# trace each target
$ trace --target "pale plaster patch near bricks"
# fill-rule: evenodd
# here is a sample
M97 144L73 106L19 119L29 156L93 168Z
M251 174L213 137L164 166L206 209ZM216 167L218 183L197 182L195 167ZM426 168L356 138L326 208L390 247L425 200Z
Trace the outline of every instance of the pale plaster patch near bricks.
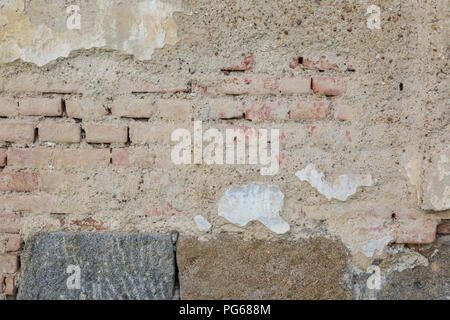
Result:
M161 48L166 44L173 44L178 41L177 32L177 27L173 18L173 13L181 11L180 4L176 1L164 2L159 0L139 1L133 0L124 5L113 1L105 0L90 1L75 14L79 15L81 21L79 30L73 30L67 27L67 22L70 17L66 12L65 2L57 0L48 1L38 0L30 1L26 6L22 0L6 1L1 10L1 23L3 27L0 31L0 62L5 63L20 59L42 66L60 57L67 57L71 51L83 48L108 47L135 55L137 59L145 60L150 59L155 48Z
M210 230L212 226L211 225L203 216L199 215L198 215L194 217L194 220L196 224L198 229L201 231L206 231Z
M390 236L388 236L383 238L371 240L365 243L361 248L364 255L368 257L372 257L377 254L382 254L385 248L390 242L394 240L394 238Z
M232 223L244 227L251 221L258 221L275 233L280 234L284 234L290 230L290 225L279 216L283 205L284 195L280 190L278 186L254 183L242 187L236 186L229 188L219 202L218 209L219 215L225 218Z
M358 269L365 270L376 259L383 259L389 255L388 249L395 244L401 248L401 244L429 244L435 241L436 228L440 218L433 215L427 215L417 208L413 207L404 207L395 202L388 201L382 202L376 201L354 201L327 203L321 206L306 206L302 208L307 219L326 220L327 228L331 234L338 236L352 253L352 261Z
M307 167L297 172L296 175L301 181L307 181L316 189L330 201L334 198L345 202L349 197L357 192L357 188L361 186L373 186L375 182L370 175L355 175L351 174L347 175L340 175L332 184L324 180L324 174L317 171L313 164L308 164Z
M422 209L427 210L441 211L450 209L450 147L445 148L436 148L439 152L436 151L431 160L431 162L426 165L424 169L422 189Z

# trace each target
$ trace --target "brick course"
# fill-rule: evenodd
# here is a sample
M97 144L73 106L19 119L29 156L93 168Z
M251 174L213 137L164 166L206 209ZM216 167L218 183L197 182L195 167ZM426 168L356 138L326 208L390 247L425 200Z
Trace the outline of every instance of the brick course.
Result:
M62 100L59 98L24 98L19 101L19 114L26 116L53 116L53 117L62 115Z

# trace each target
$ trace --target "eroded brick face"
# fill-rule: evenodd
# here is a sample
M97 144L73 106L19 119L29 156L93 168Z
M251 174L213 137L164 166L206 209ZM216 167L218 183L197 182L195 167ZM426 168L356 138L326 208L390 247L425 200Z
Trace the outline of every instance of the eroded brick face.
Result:
M37 182L37 175L30 173L0 173L0 190L3 191L27 192L36 191L38 183Z
M0 273L4 274L13 273L17 271L19 266L18 261L18 256L14 254L0 254Z
M0 98L0 117L9 117L16 116L18 112L18 104L15 99L7 98Z
M62 102L61 98L25 98L19 101L19 111L20 115L27 116L62 116Z
M70 123L59 123L45 122L38 125L39 137L40 141L45 142L74 143L79 143L81 139L81 129L78 124Z
M106 124L99 124L88 124L84 126L86 134L86 141L90 143L125 143L127 140L127 134L128 130L127 126L122 125Z
M34 142L35 136L35 124L27 122L7 121L2 121L0 128L0 141L4 142L21 143L30 143Z
M9 233L18 233L20 228L20 216L17 214L7 214L3 213L2 215L0 212L0 232Z

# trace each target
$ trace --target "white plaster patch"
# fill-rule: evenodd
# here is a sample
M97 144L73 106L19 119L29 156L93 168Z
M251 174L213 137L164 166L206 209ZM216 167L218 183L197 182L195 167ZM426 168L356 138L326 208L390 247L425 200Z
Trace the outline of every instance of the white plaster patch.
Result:
M334 198L342 201L346 201L348 197L356 193L358 187L363 186L372 186L375 182L370 175L341 175L331 184L324 179L324 174L316 170L313 164L308 164L307 167L297 172L296 175L301 181L306 181L310 183L312 187L316 188L318 192L325 196L329 200Z
M211 225L203 216L199 215L198 215L194 217L194 220L196 224L198 229L201 231L207 231L211 229Z
M279 216L283 205L284 195L280 190L278 186L264 184L252 183L243 187L233 186L227 190L225 194L219 202L218 207L218 214L234 224L244 227L251 221L259 221L272 231L278 234L284 234L290 230L290 225Z
M20 0L2 1L0 8L0 62L5 63L20 59L42 66L59 57L67 57L72 50L100 47L106 47L132 54L138 59L145 60L150 59L155 48L161 48L166 44L174 44L177 40L177 28L173 17L173 13L181 10L179 6L174 4L176 0L170 2L158 0L131 0L126 3L118 1L106 0L94 0L84 3L74 12L65 6L64 2L59 0L34 0L27 2ZM77 27L70 27L75 23Z
M394 238L389 236L380 239L372 240L371 240L362 245L361 249L364 255L368 257L372 257L375 255L381 255L386 247L390 242L394 240Z

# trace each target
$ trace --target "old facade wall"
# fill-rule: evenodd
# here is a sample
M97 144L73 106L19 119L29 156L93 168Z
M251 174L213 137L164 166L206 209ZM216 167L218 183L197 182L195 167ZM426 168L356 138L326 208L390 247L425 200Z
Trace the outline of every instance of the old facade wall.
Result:
M330 282L337 286L335 298L375 298L378 291L363 290L365 284L347 284L348 276L368 278L367 268L375 263L381 267L385 289L389 287L388 277L400 269L423 268L430 271L434 261L423 251L438 245L441 252L448 252L448 221L450 217L450 155L448 59L448 0L410 1L255 1L153 1L147 8L139 1L107 7L103 1L80 1L81 30L67 30L65 5L35 0L8 2L2 12L0 34L0 271L0 297L12 296L20 282L20 248L39 231L143 233L165 233L175 230L180 233L178 256L180 269L181 291L186 284L186 297L227 297L227 291L205 290L213 283L200 275L216 270L216 265L202 265L203 273L195 273L189 255L203 259L199 253L245 240L243 252L254 247L281 248L294 258L296 246L306 258L305 250L328 247L322 243L328 241L335 251L327 259L339 262ZM176 143L170 140L172 131L183 127L193 133L194 121L202 121L203 130L237 128L248 134L253 129L280 129L279 173L261 176L261 165L174 165L170 155ZM237 205L243 212L258 212L245 227L233 222L230 206ZM374 4L381 9L381 29L368 28L367 8ZM193 219L201 215L212 227L202 232ZM265 203L281 201L280 207L268 205L276 220L267 219ZM234 255L222 255L219 269L226 270ZM319 289L305 298L329 298ZM298 266L295 258L277 261ZM332 197L333 192L346 194L341 200ZM312 179L312 167L323 179ZM248 198L246 211L238 197ZM261 189L245 188L255 182ZM281 198L268 185L280 189ZM320 267L320 255L312 263ZM263 193L269 187L269 201ZM266 259L258 255L253 263ZM301 297L282 293L280 297ZM253 283L249 287L265 291Z

